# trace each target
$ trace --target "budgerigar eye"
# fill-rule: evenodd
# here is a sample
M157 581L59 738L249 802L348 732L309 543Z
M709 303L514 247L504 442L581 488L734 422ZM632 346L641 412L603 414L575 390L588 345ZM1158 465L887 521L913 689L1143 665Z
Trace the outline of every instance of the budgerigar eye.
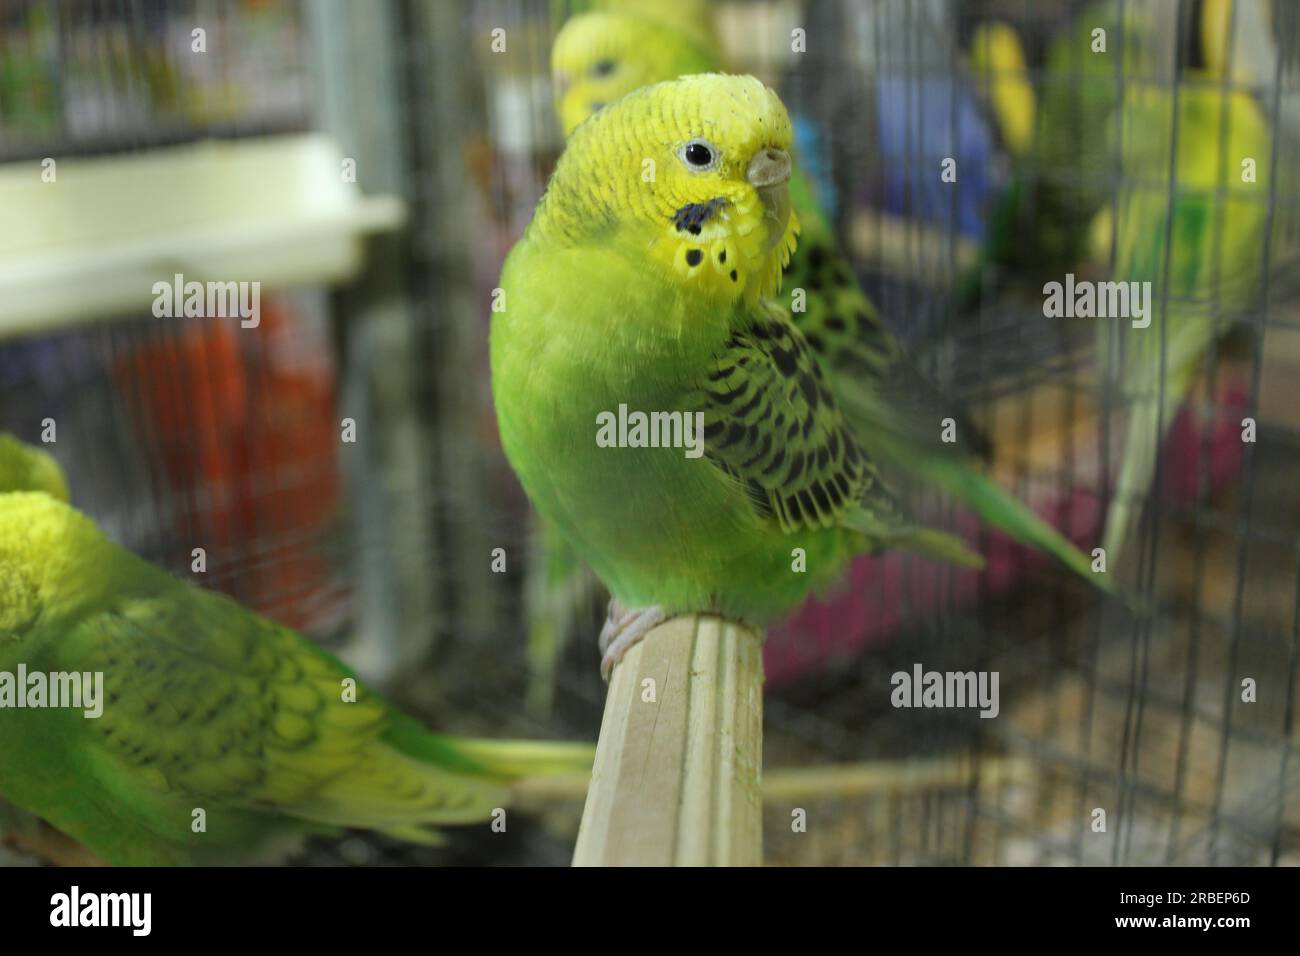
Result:
M596 77L602 77L607 76L613 72L616 66L615 60L610 59L603 59L594 64L591 70L591 74Z
M690 168L696 171L705 171L715 167L718 159L718 154L715 148L701 138L690 141L681 148L680 155L684 163Z

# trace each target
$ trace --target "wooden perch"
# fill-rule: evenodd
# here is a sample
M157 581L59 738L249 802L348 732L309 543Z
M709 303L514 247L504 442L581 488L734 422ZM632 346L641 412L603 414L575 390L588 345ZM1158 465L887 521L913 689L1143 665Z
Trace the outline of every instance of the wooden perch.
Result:
M663 623L629 651L611 677L592 777L575 850L574 866L651 866L756 865L761 864L762 800L760 785L762 742L762 667L761 636L736 624L711 617L689 616Z

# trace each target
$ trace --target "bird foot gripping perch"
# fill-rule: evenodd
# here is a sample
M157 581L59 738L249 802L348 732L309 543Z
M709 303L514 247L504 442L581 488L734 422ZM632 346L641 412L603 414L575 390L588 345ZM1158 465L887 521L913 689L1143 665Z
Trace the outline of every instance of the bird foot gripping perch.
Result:
M598 646L602 654L601 676L607 683L614 668L632 646L643 639L652 629L666 620L664 610L658 605L642 608L627 609L615 599L611 599L608 606L607 617L598 640Z

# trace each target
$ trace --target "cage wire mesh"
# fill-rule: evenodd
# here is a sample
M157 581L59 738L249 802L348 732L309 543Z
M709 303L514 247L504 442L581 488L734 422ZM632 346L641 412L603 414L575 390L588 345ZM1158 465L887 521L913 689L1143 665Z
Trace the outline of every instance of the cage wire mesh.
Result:
M268 292L262 327L245 331L224 320L123 315L87 326L9 337L0 348L0 426L36 443L50 418L75 502L126 547L178 574L198 579L340 651L408 710L446 732L594 739L604 701L594 646L606 597L592 581L579 581L562 618L537 620L538 564L529 509L496 443L485 352L491 300L504 255L527 223L562 146L550 79L550 42L575 5L560 0L391 3L109 0L59 3L13 0L0 4L0 160L143 153L191 142L320 130L337 139L366 190L395 192L406 201L406 229L372 241L363 274L340 290L321 285ZM1300 645L1300 432L1300 298L1284 262L1297 247L1294 183L1297 9L1260 4L1275 50L1270 74L1214 81L1257 98L1270 132L1267 250L1252 294L1223 302L1218 278L1195 306L1233 331L1211 346L1199 383L1172 426L1125 565L1108 572L1150 606L1140 614L993 534L977 532L993 570L978 578L911 558L859 562L842 592L817 599L771 632L767 648L765 858L771 864L1293 864L1300 861L1300 769L1294 731ZM1015 179L1027 197L1013 229L1049 215L1050 184L1098 194L1098 211L1163 174L1125 165L1121 139L1088 167L1083 140L1114 135L1085 122L1088 94L1146 83L1174 95L1203 63L1200 2L817 2L755 0L714 5L727 63L776 87L795 116L800 163L811 172L865 291L931 377L964 403L998 445L993 474L1089 551L1111 498L1121 411L1103 372L1093 324L1046 316L1040 274L1018 287L981 258L999 199ZM288 863L567 863L582 802L538 802L506 835L451 829L444 847L416 848L363 834L312 842ZM1056 163L1034 150L1014 163L992 109L998 73L971 68L978 26L996 19L1020 31L1037 101L1080 117ZM927 670L999 672L999 715L891 707L891 676L920 662ZM1093 21L1110 26L1113 49L1145 44L1141 76L1119 55L1099 74L1085 44L1047 68L1052 42ZM909 506L955 528L971 529L949 505L908 490ZM205 27L212 57L189 56L194 25ZM368 436L361 446L338 441L343 417ZM1229 21L1228 58L1239 55L1241 14ZM941 162L956 156L960 189L940 179ZM1130 24L1140 13L1160 26L1140 36ZM1239 441L1244 417L1257 422L1256 442ZM500 547L508 571L493 573L488 557ZM195 546L206 549L207 573L194 573ZM1170 210L1182 187L1164 171ZM808 813L806 832L790 824L796 807ZM1106 832L1094 831L1095 807L1107 810ZM488 40L500 28L509 42L499 53Z

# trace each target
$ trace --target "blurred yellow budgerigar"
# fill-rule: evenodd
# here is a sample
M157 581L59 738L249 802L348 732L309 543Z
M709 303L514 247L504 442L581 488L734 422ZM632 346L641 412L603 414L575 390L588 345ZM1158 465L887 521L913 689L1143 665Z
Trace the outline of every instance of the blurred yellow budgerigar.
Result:
M1164 436L1194 383L1208 348L1257 303L1268 250L1268 203L1272 142L1267 122L1253 96L1243 92L1223 92L1205 78L1175 88L1135 83L1127 87L1121 109L1124 179L1115 208L1115 280L1148 284L1149 326L1125 328L1108 319L1099 328L1099 356L1128 413L1117 480L1102 542L1112 566L1119 559L1136 510L1149 487Z

